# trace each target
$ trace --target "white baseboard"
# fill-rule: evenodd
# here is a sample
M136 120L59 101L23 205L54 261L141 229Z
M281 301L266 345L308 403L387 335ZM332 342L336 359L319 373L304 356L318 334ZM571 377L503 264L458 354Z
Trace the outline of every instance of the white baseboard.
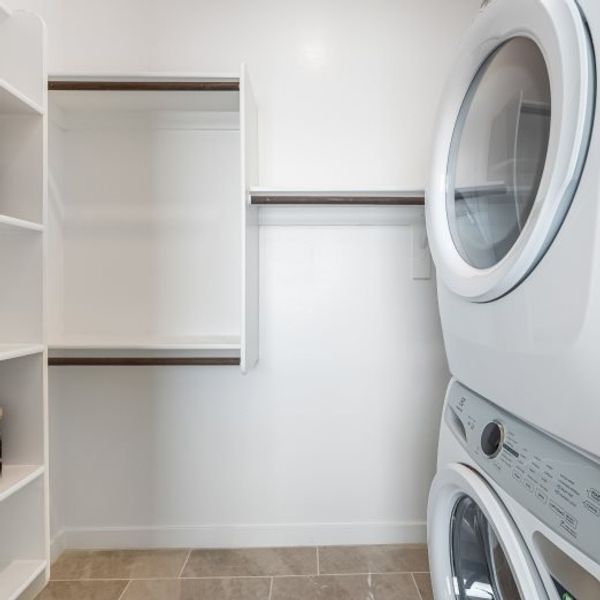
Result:
M66 538L65 529L61 530L53 536L50 542L50 559L53 563L62 553L67 548L66 543Z
M378 522L374 523L326 523L304 524L248 525L223 525L192 527L121 527L99 528L64 528L52 541L52 557L56 557L65 549L101 549L190 547L221 548L298 546L317 545L340 545L422 543L426 541L426 522Z

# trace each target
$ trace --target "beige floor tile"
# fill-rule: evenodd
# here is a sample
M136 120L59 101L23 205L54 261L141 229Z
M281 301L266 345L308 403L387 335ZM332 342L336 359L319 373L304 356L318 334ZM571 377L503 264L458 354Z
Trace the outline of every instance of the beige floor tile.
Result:
M233 579L202 579L135 581L130 583L122 600L268 600L270 588L270 578L237 578Z
M372 546L332 546L319 548L320 574L378 573L428 571L427 549L425 545L374 545Z
M430 576L429 573L413 573L418 588L421 595L422 600L434 600Z
M283 577L274 579L271 600L415 600L419 600L418 591L410 574L389 574L385 575L354 575L303 577Z
M36 600L119 600L123 591L127 584L127 581L52 581L46 587L38 596Z
M250 576L293 575L309 575L317 573L316 552L314 547L308 548L265 548L243 549L218 549L196 550L192 552L183 572L183 577L217 577Z
M188 554L188 550L113 550L109 551L66 551L51 567L51 579L56 580L83 579L121 579L162 578L177 577L181 571Z

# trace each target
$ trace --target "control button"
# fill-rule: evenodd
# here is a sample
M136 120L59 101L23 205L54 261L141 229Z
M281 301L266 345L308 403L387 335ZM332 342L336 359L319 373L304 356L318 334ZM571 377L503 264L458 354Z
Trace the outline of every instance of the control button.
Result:
M565 521L568 525L574 529L576 529L578 524L578 523L577 519L570 514L569 513L565 513Z
M547 502L547 495L544 491L539 488L537 488L535 492L535 496L538 500L544 504Z
M514 469L512 473L514 479L520 482L521 481L523 477L523 473L517 469Z
M534 493L535 486L534 485L530 480L525 480L524 485L527 490L531 493Z
M597 489L591 488L587 490L588 497L593 501L600 504L600 493Z
M600 508L587 500L583 502L584 507L591 513L596 517L600 517Z
M562 508L552 501L549 501L549 506L553 512L554 512L559 516L564 519L565 517L565 512Z
M500 453L504 439L504 428L498 421L493 421L488 423L483 430L481 437L481 449L488 458L495 458Z
M560 524L561 529L562 528L573 537L576 538L577 536L576 532L564 521L563 520Z

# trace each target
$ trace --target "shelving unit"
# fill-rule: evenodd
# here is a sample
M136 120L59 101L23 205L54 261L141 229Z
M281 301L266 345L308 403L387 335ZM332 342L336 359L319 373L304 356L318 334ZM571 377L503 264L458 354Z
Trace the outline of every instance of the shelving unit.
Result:
M10 600L18 598L24 593L31 597L45 585L49 572L49 549L47 407L47 354L45 350L44 295L46 160L46 104L44 44L45 35L43 22L31 12L9 10L0 4L0 107L0 277L3 291L0 297L0 405L3 409L1 428L3 455L3 469L0 481L0 598Z
M257 289L258 270L247 276L248 230L253 228L248 192L256 153L256 113L243 66L241 75L146 75L114 76L56 75L47 84L50 91L49 337L50 365L240 365L244 372L256 362L259 352L249 347L259 339L248 335L246 324L259 316L248 317L249 288Z

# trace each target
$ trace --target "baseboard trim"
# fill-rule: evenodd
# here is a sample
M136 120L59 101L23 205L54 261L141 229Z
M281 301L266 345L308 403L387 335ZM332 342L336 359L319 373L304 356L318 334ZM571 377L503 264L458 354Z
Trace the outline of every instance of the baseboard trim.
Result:
M66 542L66 536L64 528L58 532L51 538L50 545L50 559L53 563L62 553L67 547Z
M190 547L221 548L333 545L387 544L398 543L424 543L426 539L426 522L377 522L373 523L338 523L251 525L223 525L192 527L121 527L99 528L65 528L52 540L52 553L53 559L66 549L101 549Z

